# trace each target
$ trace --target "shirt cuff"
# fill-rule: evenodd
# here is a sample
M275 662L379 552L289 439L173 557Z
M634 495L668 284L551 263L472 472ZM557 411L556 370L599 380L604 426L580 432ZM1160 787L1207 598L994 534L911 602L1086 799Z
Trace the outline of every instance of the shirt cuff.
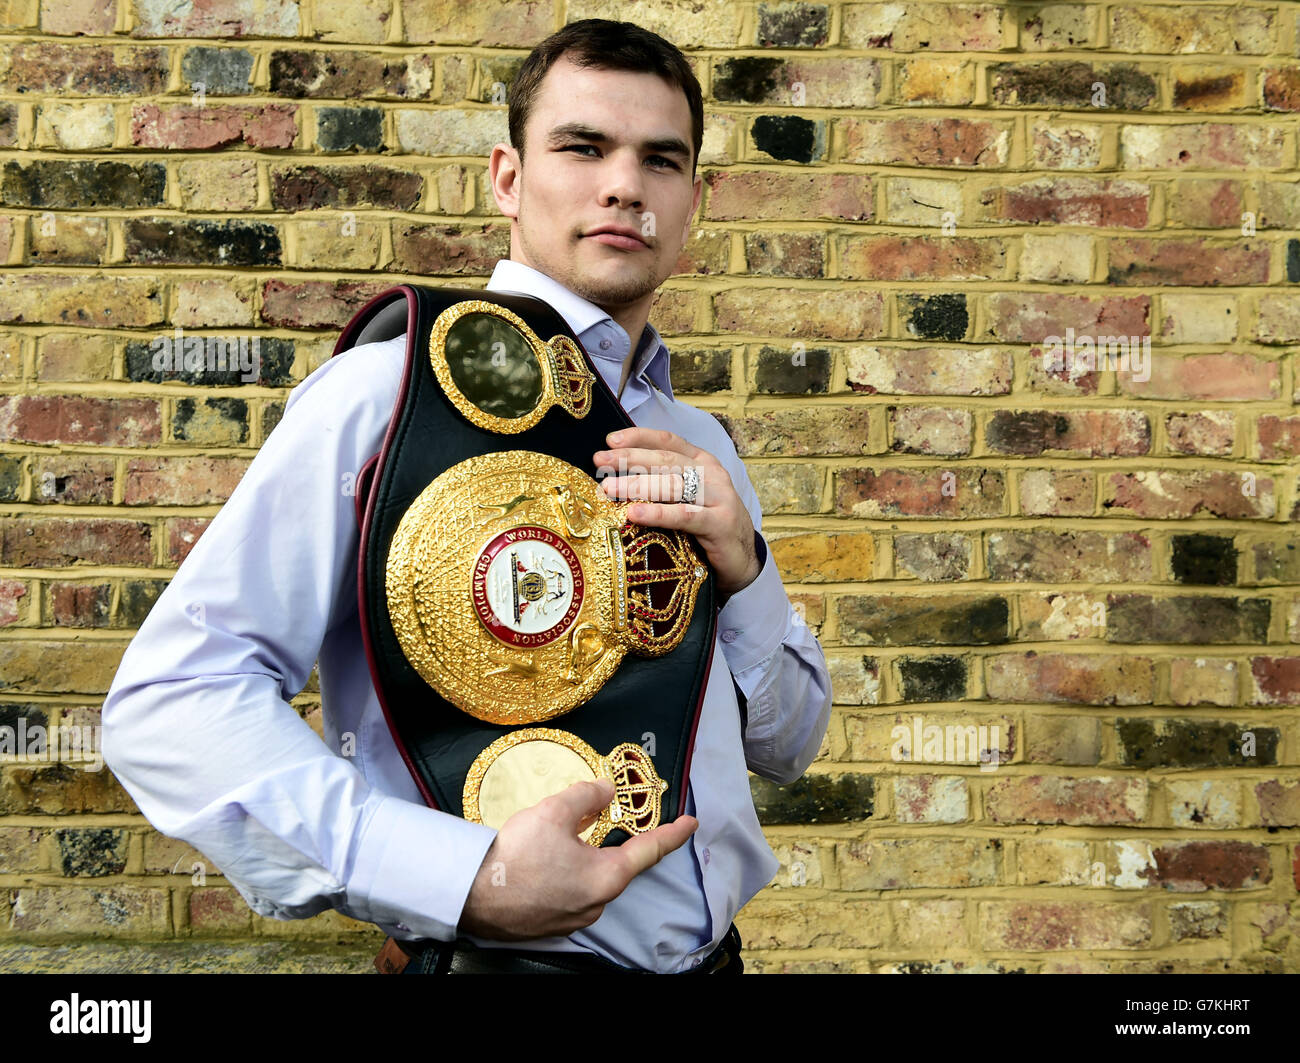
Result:
M756 547L764 561L759 574L752 583L729 597L718 613L718 626L728 667L734 675L760 664L780 649L789 626L790 603L777 569L762 537L756 533Z
M448 941L454 939L467 897L486 854L497 834L495 829L398 798L383 795L361 837L347 888L349 909L360 919L412 932L413 936Z

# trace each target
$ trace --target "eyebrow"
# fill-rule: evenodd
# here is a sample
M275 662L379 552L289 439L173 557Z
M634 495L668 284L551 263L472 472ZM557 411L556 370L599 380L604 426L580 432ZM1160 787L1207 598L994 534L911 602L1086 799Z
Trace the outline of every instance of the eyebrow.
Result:
M573 139L577 139L599 143L608 143L611 139L609 135L599 130L581 123L572 122L562 124L551 129L547 138L549 143L554 144ZM669 136L646 140L639 145L643 149L666 154L675 154L685 160L690 158L690 148L681 138Z

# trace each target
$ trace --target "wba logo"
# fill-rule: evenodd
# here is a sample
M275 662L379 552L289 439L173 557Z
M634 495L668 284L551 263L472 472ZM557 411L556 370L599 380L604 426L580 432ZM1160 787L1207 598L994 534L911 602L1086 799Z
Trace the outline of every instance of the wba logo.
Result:
M132 1034L134 1043L148 1043L151 1037L151 1001L103 1000L81 1000L78 994L73 993L70 1000L56 1000L51 1003L50 1031L55 1034Z

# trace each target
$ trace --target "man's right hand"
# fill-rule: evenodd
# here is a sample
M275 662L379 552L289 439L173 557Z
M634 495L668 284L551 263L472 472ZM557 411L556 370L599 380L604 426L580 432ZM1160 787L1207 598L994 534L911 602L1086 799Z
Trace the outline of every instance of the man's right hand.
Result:
M463 910L457 931L481 938L512 941L551 936L565 936L598 920L604 908L637 876L684 843L699 825L695 817L685 815L614 847L592 848L578 837L613 799L615 786L607 780L580 782L510 817L498 832L478 872Z

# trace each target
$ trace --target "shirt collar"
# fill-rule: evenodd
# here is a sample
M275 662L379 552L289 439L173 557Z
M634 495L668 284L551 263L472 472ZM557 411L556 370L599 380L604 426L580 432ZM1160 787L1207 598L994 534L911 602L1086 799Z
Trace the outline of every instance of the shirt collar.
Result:
M540 299L550 305L566 322L575 334L581 335L605 320L617 325L606 311L574 293L549 276L522 263L502 258L497 263L486 288L491 291L510 291ZM644 352L634 364L634 370L644 373L669 399L673 398L669 375L669 353L658 332L647 322L638 349Z

